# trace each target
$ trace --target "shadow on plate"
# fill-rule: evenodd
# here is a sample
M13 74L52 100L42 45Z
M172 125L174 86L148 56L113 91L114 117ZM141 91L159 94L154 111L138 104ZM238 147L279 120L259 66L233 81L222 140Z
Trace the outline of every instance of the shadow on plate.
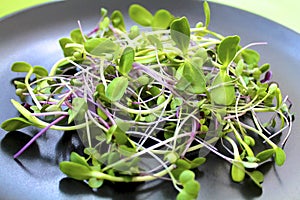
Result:
M55 149L55 155L56 153L55 160L56 164L58 164L62 161L64 161L69 160L69 159L71 152L75 152L81 155L83 154L84 148L85 148L80 139L76 131L65 131L59 140L56 144Z
M17 152L26 144L32 139L32 137L20 131L10 131L12 132L8 132L4 137L1 142L1 148L3 152L12 157ZM27 159L38 159L40 155L40 151L39 147L36 142L33 142L30 147L22 154L22 158Z
M175 190L172 186L172 183L167 181L160 181L160 180L144 183L115 183L107 182L100 188L95 190L90 188L86 183L69 178L64 178L59 182L59 187L60 191L71 196L75 198L77 197L79 198L82 194L86 197L90 195L99 197L100 198L107 198L115 200L124 199L136 200L137 199L150 199L148 198L155 199L176 199L177 192Z

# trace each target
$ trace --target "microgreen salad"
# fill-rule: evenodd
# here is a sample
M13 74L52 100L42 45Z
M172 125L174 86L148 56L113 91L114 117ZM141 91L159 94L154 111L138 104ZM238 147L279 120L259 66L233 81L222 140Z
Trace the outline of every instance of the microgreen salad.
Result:
M277 83L271 81L271 73L269 64L259 65L260 55L249 47L264 43L255 43L242 47L240 43L240 37L236 35L225 37L209 29L210 11L207 1L203 3L205 18L205 23L198 22L193 28L186 17L177 17L162 8L153 14L139 4L131 4L128 13L131 19L138 24L130 27L128 32L121 12L116 10L109 16L106 9L101 9L101 18L95 29L85 35L79 22L79 28L71 31L70 37L58 40L65 55L49 71L42 66L33 66L24 62L17 62L12 65L12 71L28 73L23 81L14 81L16 92L22 103L12 99L11 102L21 115L4 121L1 126L5 131L12 131L29 126L34 126L42 129L13 157L19 157L35 140L49 129L64 131L76 130L85 146L84 155L72 152L69 161L64 161L59 164L61 171L71 178L86 181L91 188L100 188L104 181L119 182L142 182L163 179L171 181L178 192L177 199L197 199L201 184L196 180L193 170L203 164L208 151L216 154L231 164L231 176L233 181L242 182L248 175L259 188L264 177L257 167L273 159L278 166L284 165L286 157L283 148L290 134L292 125L291 103L287 97L283 97ZM286 135L280 144L273 143L272 138L282 133L285 129ZM196 151L198 156L188 156ZM264 142L264 149L258 148ZM225 149L229 155L222 154ZM216 146L217 141L222 145ZM266 112L270 118L265 117Z

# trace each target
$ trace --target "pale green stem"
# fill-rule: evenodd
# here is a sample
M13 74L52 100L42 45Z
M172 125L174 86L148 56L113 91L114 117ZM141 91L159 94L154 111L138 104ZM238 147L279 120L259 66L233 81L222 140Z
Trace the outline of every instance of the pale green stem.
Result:
M248 156L253 157L254 157L254 154L250 147L245 143L235 128L233 124L230 120L227 120L227 121L230 125L231 129L232 129L235 136L237 140L245 149L248 155ZM239 121L238 124L240 124Z
M18 102L13 99L11 99L11 101L14 106L22 115L36 126L40 128L44 128L50 125L48 124L50 123L45 122L34 116L33 117L31 112L30 112L25 108ZM87 124L83 123L81 124L80 124L72 126L61 126L55 125L51 126L51 129L56 130L66 131L77 130L85 127L86 125Z
M69 61L69 59L70 61L72 57L70 55L69 57L65 57L59 60L55 63L51 69L50 74L49 72L49 76L53 76L56 75L56 70L57 72L58 66L59 68L61 64L65 62L68 63Z
M31 87L30 86L29 81L34 69L31 67L26 76L24 82L28 91L31 96L32 99L40 111L42 108L42 107L40 103L36 97L36 96L33 91Z
M114 102L113 104L120 109L126 112L139 115L144 114L144 115L151 114L155 112L164 108L172 99L173 95L171 94L164 102L156 107L150 109L144 110L138 110L127 107L117 102Z
M152 175L140 176L135 176L131 177L130 182L143 182L155 180L159 177L162 177L169 173L170 171L176 167L174 164L173 164L168 167L168 168L161 171ZM128 182L128 179L127 179L123 177L119 177L113 176L97 171L92 171L91 174L92 176L98 178L96 179L108 180L114 182Z

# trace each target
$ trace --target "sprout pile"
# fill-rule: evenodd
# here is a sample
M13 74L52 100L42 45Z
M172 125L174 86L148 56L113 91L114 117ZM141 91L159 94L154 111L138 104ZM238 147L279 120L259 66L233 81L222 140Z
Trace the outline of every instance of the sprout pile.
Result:
M292 116L288 97L283 97L277 83L271 81L271 73L269 64L259 64L260 56L256 51L248 48L254 45L259 45L265 43L253 43L243 47L240 44L240 36L234 35L225 37L209 29L210 11L207 1L203 3L205 18L205 23L198 22L193 28L186 17L177 17L162 8L153 14L140 5L134 4L129 7L128 13L131 19L138 24L126 29L122 13L116 9L109 17L107 9L101 9L101 18L95 29L88 33L84 32L79 22L79 28L71 31L70 36L59 40L64 56L49 71L40 66L33 66L24 62L17 62L12 65L12 71L28 73L23 81L15 81L16 93L22 102L10 100L21 115L4 121L1 126L5 131L12 131L29 126L34 126L42 129L13 158L20 156L35 140L49 129L65 131L76 130L85 146L83 155L72 152L69 161L64 161L59 164L61 171L71 178L86 181L91 188L100 188L104 181L119 182L143 182L158 179L170 180L178 192L177 199L197 199L201 185L195 179L194 170L204 163L208 152L213 152L231 164L231 176L233 181L241 182L249 176L259 188L264 177L257 167L273 159L278 166L284 165L286 157L283 148L290 134L292 125ZM284 138L280 144L275 143L272 139L286 131Z

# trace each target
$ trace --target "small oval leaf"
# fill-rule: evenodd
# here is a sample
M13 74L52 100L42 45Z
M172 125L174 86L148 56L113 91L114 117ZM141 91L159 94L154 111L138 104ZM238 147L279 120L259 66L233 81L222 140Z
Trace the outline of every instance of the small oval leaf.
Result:
M260 55L257 51L250 49L244 49L241 53L241 55L243 59L246 62L244 63L251 64L258 64L258 63L260 59Z
M128 74L131 71L133 62L134 62L135 52L133 48L131 47L126 47L124 50L122 55L120 59L119 68L118 67L119 72L123 74L124 75Z
M76 52L76 49L72 47L70 47L66 48L67 43L68 44L70 44L75 43L69 38L61 38L59 41L60 46L63 51L65 57L72 56L73 56L74 52Z
M182 159L178 159L175 164L176 164L177 168L188 169L192 168L191 167L191 164L187 161Z
M197 157L199 158L195 158L195 159L191 161L191 169L198 167L206 162L206 158L204 157Z
M84 43L84 47L87 52L91 54L96 56L100 56L104 54L112 54L116 52L118 48L118 45L114 43L114 42L107 38L93 38L88 40Z
M231 170L231 174L232 180L236 182L240 182L244 180L245 176L245 170L244 166L241 162L235 161L233 161Z
M203 8L205 16L205 27L208 28L210 21L210 9L209 5L207 1L204 1L203 4Z
M78 153L74 152L72 152L70 156L70 161L76 163L83 165L87 167L89 167L89 165L84 157L79 155Z
M262 151L257 154L256 156L257 160L258 158L260 162L266 161L268 159L272 157L275 152L274 149L269 149Z
M94 177L93 177L89 179L88 184L91 188L98 188L102 186L104 181L102 180L100 180Z
M147 9L140 5L136 4L132 4L129 8L129 10L128 12L131 19L137 23L143 26L151 26L153 18L153 16Z
M157 29L167 29L170 25L170 23L174 20L174 16L168 11L164 9L159 9L155 14L151 25L154 30Z
M85 180L90 178L91 177L92 177L91 173L92 171L87 166L72 162L66 161L62 161L64 162L60 162L59 166L61 171L69 177L73 178L77 180Z
M23 118L19 117L14 117L16 118L11 118L3 122L2 121L1 128L4 129L6 131L13 131L30 126L32 125L32 123Z
M286 159L286 155L283 149L279 147L278 146L275 150L275 161L278 166L282 166L284 163Z
M188 194L185 190L181 190L178 194L176 198L176 200L191 200L195 199L192 195Z
M25 62L16 62L11 66L11 70L14 72L28 72L30 71L32 67L29 63Z
M106 90L105 95L109 100L113 101L117 101L121 99L125 93L126 90L128 85L128 79L124 77L118 77L114 79L113 79L111 83L108 86Z
M36 74L36 76L40 77L44 77L48 76L48 72L47 69L43 68L45 67L39 66L34 66L33 71L34 74Z
M232 81L232 80L230 76L226 74L219 73L215 78L213 81L212 85L214 88L210 91L210 95L213 102L219 105L223 105L227 106L232 105L235 101L236 100L235 91L234 85L229 82Z
M111 15L111 20L114 27L119 29L124 32L126 31L125 23L124 20L123 15L119 10L115 10Z
M249 172L251 178L254 182L258 183L262 183L264 181L264 177L263 173L257 170L256 170L252 172Z
M232 61L236 54L240 40L240 37L236 35L234 36L229 36L223 39L219 45L217 49L218 58L219 60L223 65L223 67L221 67L226 69L230 62Z
M184 184L183 185L188 182L194 179L195 177L194 171L193 173L191 170L185 170L180 174L179 179L180 183Z
M81 44L82 44L84 43L84 39L80 30L81 29L75 29L71 31L70 34L71 39L76 43Z
M183 190L188 194L192 196L193 198L190 199L196 199L196 198L198 195L200 189L200 185L199 182L193 179L190 179L189 181L184 184L184 188Z
M68 110L69 115L68 119L68 123L70 123L75 119L79 121L82 121L84 118L86 110L87 112L88 106L86 100L83 98L81 98L77 97L79 98L74 98L72 101L72 108Z
M188 48L190 43L190 26L187 18L186 17L182 17L180 18L172 21L170 28L171 29L170 32L172 40L175 42L178 47L184 54L187 53Z

